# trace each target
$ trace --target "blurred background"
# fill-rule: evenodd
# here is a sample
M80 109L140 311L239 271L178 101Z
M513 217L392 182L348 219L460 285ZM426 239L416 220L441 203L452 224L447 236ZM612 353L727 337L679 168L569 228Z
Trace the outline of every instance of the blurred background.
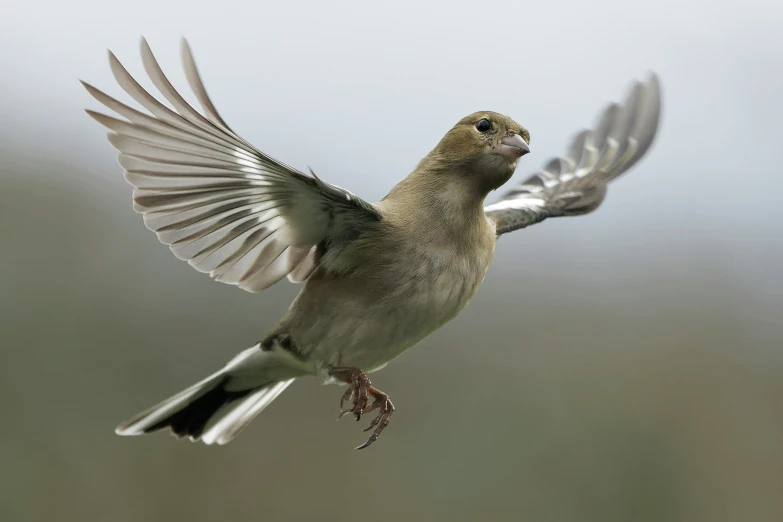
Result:
M0 521L289 521L417 520L655 521L783 521L783 176L780 171L783 71L783 9L773 1L751 0L733 8L715 1L663 0L633 6L621 1L375 3L140 1L125 3L76 0L17 4L0 18L0 405ZM257 340L278 320L299 288L286 282L256 296L214 282L176 259L143 225L104 131L81 110L102 108L79 86L78 77L128 102L110 74L104 49L111 48L146 88L137 44L145 34L165 71L190 101L179 60L179 37L188 36L212 99L230 125L262 150L375 201L381 198L464 115L480 109L504 112L531 129L533 154L523 158L515 182L563 149L570 134L590 124L603 103L620 98L629 82L655 69L662 78L665 100L660 136L648 157L611 187L605 205L589 217L555 220L503 237L483 288L463 315L372 378L394 401L398 411L381 441L365 452L352 451L364 438L355 422L335 422L340 389L309 380L297 382L228 447L204 447L162 435L128 439L113 435L117 422L196 381Z

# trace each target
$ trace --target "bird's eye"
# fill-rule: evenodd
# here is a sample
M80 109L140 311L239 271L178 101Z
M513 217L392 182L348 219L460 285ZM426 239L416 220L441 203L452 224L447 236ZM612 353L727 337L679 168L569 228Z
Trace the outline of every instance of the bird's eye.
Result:
M477 130L481 132L485 132L489 130L491 128L491 124L489 120L485 118L479 121L475 126Z

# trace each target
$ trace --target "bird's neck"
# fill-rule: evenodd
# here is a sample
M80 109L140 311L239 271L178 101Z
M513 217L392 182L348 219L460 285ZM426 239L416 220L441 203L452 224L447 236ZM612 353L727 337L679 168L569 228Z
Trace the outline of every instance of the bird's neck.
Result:
M411 218L429 221L445 221L458 228L469 227L485 220L483 209L484 200L488 192L475 181L479 178L474 173L430 160L428 155L411 174L394 187L384 199L386 203L395 207L401 212L409 213Z

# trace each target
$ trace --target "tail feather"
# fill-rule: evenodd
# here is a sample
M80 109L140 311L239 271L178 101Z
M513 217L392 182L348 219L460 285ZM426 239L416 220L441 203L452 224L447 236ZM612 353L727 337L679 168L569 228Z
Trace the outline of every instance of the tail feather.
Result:
M192 386L144 411L118 426L115 430L117 434L128 436L147 434L168 428L179 438L188 438L192 441L200 440L207 444L224 444L232 440L257 415L288 387L294 379L279 380L273 379L245 388L236 389L247 381L247 376L238 371L242 368L253 368L254 361L258 364L260 351L257 346L240 354L223 369Z
M262 388L255 390L243 400L234 400L226 405L224 411L219 411L209 419L200 440L207 444L216 443L220 445L227 443L234 439L242 429L246 426L290 385L294 379L276 382Z
M226 376L215 386L183 408L178 410L154 424L144 429L144 433L150 433L169 427L176 436L181 438L188 437L194 441L200 438L209 420L223 407L232 405L249 394L254 390L247 390L232 392L226 391L224 386L230 378Z
M117 426L114 433L124 436L140 435L151 432L152 428L183 409L213 388L216 382L220 381L222 376L220 371L165 400L141 412Z

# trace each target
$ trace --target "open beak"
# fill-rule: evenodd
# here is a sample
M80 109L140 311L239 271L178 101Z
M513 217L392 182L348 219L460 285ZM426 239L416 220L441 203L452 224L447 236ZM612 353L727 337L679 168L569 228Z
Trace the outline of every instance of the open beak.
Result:
M529 146L518 133L513 135L502 138L500 142L495 149L495 153L507 158L513 162L522 156L530 152Z

